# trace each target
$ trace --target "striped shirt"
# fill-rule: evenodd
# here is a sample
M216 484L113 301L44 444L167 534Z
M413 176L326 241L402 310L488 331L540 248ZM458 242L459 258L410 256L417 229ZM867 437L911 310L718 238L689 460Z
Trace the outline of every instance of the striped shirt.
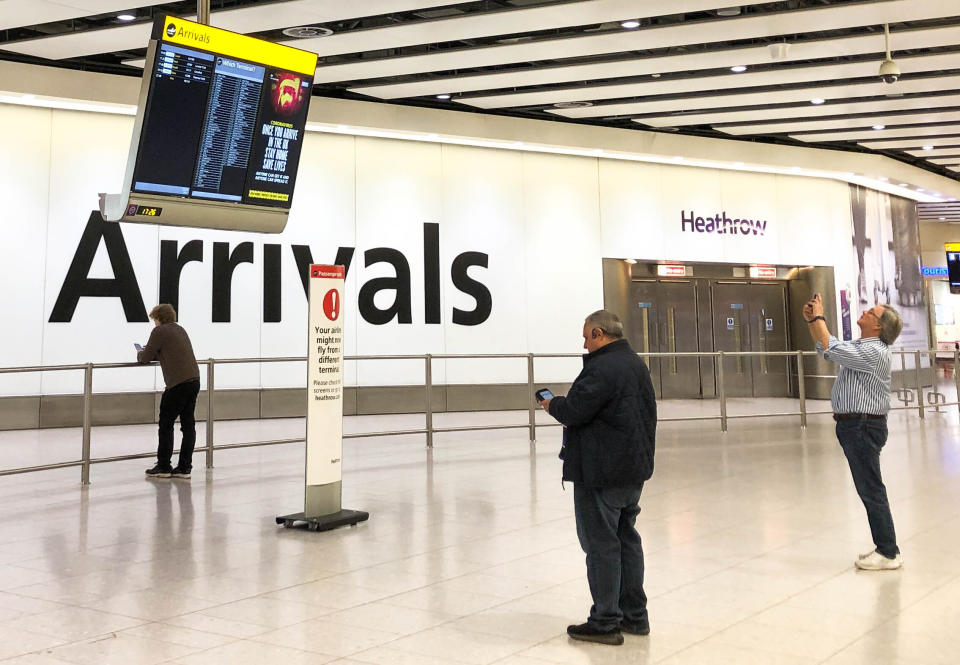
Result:
M858 340L842 342L831 334L828 347L825 352L821 343L817 342L817 351L823 354L824 358L840 365L837 378L831 392L831 403L834 413L865 413L885 416L889 409L891 369L891 354L888 346L877 337L863 338Z

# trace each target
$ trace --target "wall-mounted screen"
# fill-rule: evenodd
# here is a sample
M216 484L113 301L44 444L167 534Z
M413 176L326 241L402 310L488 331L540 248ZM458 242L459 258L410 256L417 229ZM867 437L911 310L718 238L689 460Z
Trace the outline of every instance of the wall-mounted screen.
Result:
M960 293L960 243L946 243L945 247L947 259L947 264L948 278L950 286L950 291L955 294Z
M158 43L152 65L148 62L150 80L131 187L132 192L273 207L290 208L317 59L317 55L177 18L161 17L155 22L153 38Z

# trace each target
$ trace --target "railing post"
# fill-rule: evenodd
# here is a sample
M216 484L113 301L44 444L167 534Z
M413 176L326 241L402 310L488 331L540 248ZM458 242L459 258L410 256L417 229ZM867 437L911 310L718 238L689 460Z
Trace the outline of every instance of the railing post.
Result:
M531 353L527 353L527 388L528 410L529 439L532 443L536 441L536 409L538 408L534 400L534 355Z
M720 403L720 410L721 432L727 432L727 411L726 398L724 386L724 352L719 350L717 362L717 392Z
M433 418L432 395L432 355L427 353L424 357L425 363L425 417L426 443L428 448L433 448Z
M921 353L918 349L915 353L915 370L917 385L917 391L918 411L920 419L925 419L921 369Z
M91 432L92 418L92 395L93 363L87 363L84 373L83 414L82 447L81 460L82 460L81 471L81 485L90 485Z
M213 455L214 435L214 401L215 379L214 359L209 358L207 366L207 408L206 431L206 469L212 469L214 465Z
M805 391L805 374L803 364L803 350L797 350L798 386L798 393L800 409L800 420L802 428L807 428L807 423L806 398Z
M953 373L957 395L956 400L958 404L958 414L960 414L960 374L958 374L958 369L960 369L960 350L955 349L953 359Z

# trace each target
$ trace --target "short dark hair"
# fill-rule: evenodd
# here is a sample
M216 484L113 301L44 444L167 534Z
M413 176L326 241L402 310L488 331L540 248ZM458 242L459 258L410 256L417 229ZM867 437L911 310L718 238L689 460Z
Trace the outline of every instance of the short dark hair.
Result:
M156 320L163 324L176 322L177 318L177 313L171 304L159 304L152 309L149 314L149 318Z

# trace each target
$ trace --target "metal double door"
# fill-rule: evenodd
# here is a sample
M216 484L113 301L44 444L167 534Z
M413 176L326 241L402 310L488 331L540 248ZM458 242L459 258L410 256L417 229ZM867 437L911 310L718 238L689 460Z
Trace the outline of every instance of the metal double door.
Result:
M782 283L718 282L712 284L712 310L714 346L716 350L731 352L786 351L788 347L785 288ZM778 397L789 396L789 359L785 356L748 356L726 356L723 363L724 375L724 389L727 396Z
M638 353L695 352L699 350L696 287L693 281L634 281L631 285L631 319L628 324L631 344ZM701 396L700 363L698 358L688 356L656 357L642 356L649 367L658 398L696 398Z

